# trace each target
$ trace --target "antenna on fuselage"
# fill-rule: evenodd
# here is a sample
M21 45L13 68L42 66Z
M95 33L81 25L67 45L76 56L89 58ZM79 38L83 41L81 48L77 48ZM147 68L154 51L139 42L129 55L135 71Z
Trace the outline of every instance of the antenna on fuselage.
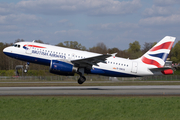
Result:
M36 40L31 41L34 43L35 41Z

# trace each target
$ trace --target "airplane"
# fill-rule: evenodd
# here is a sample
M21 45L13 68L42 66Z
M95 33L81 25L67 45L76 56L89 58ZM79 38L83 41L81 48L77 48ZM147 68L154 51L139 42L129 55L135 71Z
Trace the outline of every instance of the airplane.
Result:
M164 38L148 51L144 55L139 58L135 59L128 59L116 57L116 53L112 54L101 54L78 50L56 46L33 42L18 42L11 46L7 47L3 49L3 53L8 56L13 58L27 62L24 72L28 72L29 63L33 63L45 65L50 67L49 70L51 73L61 75L72 76L76 73L80 75L77 83L82 84L87 80L83 73L92 74L96 74L105 76L118 77L139 77L157 75L166 75L173 74L173 71L171 67L165 67L164 65L171 49L176 38L169 36L165 36Z

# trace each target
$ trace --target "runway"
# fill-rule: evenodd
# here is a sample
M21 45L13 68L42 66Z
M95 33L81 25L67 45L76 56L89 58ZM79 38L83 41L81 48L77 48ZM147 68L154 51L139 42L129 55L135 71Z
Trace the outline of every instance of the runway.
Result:
M180 85L170 85L164 86L157 85L159 86L75 86L57 87L0 87L0 96L24 96L32 95L33 96L39 96L48 95L46 96L53 95L57 95L61 96L65 95L74 96L111 96L115 95L116 96L129 96L138 95L142 96L155 95L159 96L163 95L167 95L174 96L172 95L180 96Z

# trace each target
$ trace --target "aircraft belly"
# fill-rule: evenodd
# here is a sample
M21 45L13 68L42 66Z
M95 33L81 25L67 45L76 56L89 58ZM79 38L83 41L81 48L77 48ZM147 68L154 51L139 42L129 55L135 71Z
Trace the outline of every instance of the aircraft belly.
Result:
M111 70L104 69L98 68L92 68L94 69L90 69L92 70L87 73L92 74L97 74L105 76L119 77L140 77L137 75L130 74L123 72L122 72Z

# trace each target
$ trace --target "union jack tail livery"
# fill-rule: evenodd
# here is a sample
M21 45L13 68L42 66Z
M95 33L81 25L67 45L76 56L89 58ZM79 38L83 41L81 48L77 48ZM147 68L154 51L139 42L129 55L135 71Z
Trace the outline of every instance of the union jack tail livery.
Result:
M144 63L150 67L148 68L161 68L163 67L168 56L174 42L176 38L175 37L167 36L165 37L152 48L147 52L140 58L142 61Z

